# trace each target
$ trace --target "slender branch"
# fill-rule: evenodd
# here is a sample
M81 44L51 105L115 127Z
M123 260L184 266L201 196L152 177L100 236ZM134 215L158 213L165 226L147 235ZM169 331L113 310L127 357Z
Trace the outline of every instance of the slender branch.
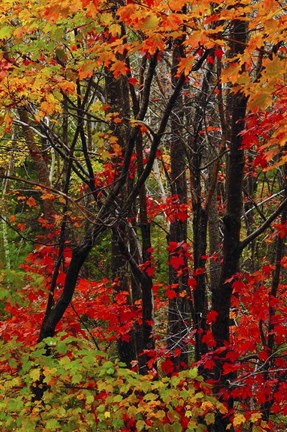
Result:
M238 250L241 251L251 242L253 241L268 228L285 207L287 203L287 198L285 198L283 202L280 205L262 225L247 237L242 241L239 243Z
M258 209L258 207L263 205L265 203L277 196L283 193L284 192L283 188L282 190L270 196L259 203L253 202L254 204L254 206L247 210L242 217L246 216L248 214L254 210L255 209L259 210ZM264 218L266 219L265 216ZM264 216L263 214L262 216ZM261 213L260 214L261 216Z
M152 169L157 150L158 148L165 130L173 108L176 101L180 93L185 81L185 74L182 74L179 79L174 91L169 100L165 109L158 131L155 135L151 146L149 158L146 165L144 170L138 180L133 190L127 200L126 207L126 211L134 200L138 194L141 187L147 179Z
M86 209L84 210L82 206L76 203L82 199L82 197L75 200L65 193L59 190L52 187L47 186L41 183L26 179L16 176L10 175L0 174L0 178L13 180L22 182L26 184L28 184L37 188L40 190L43 189L51 192L54 194L64 198L71 203L76 206L76 207L81 213L84 216L90 221L88 222L94 223L94 213L90 212Z
M86 330L91 338L94 344L99 351L100 351L100 348L97 342L97 341L91 332L89 328L85 322L79 314L74 306L72 300L70 304L72 309L76 315L80 322Z
M211 166L212 165L216 162L220 160L225 154L229 152L229 150L227 149L222 149L218 155L204 166L199 168L200 171L204 170Z

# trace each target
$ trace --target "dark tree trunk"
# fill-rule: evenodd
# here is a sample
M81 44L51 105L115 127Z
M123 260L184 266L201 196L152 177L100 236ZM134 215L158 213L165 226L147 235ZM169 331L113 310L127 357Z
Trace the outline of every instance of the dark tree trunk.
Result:
M142 346L141 353L138 359L139 363L139 369L140 373L144 374L148 372L147 362L150 358L147 351L155 349L155 342L153 332L153 319L154 321L153 312L154 314L153 305L153 295L152 291L153 283L152 277L146 274L146 280L142 287ZM145 184L143 184L139 192L140 220L140 226L142 242L142 259L143 263L150 262L150 265L152 259L151 250L152 246L151 241L151 229L149 220L148 220ZM143 155L142 136L139 135L136 146L137 154L138 172L139 178L142 173L144 167L143 160Z
M223 219L224 227L223 254L223 260L219 284L213 293L212 300L212 309L218 313L217 318L212 327L213 336L215 340L217 348L222 347L229 343L229 327L230 323L229 316L231 303L233 278L240 269L240 258L241 254L240 241L241 218L243 203L243 184L244 162L244 154L241 148L242 141L240 133L245 127L244 120L246 113L247 98L239 92L231 96L232 105L231 110L231 137L229 157L228 159L226 209L226 213ZM246 24L242 21L235 20L231 23L232 27L232 31L231 36L232 40L231 51L232 56L243 53L246 39ZM225 362L225 354L218 358L214 377L217 383L214 390L217 394L226 389L226 384L232 377L223 374L223 366ZM228 423L229 419L219 414L216 421L216 427L218 432L225 431ZM231 396L228 401L229 410L232 410L233 402Z
M188 276L187 261L184 257L185 264L179 276L177 270L170 266L169 269L169 285L177 284L176 292L178 296L169 300L168 315L168 340L167 345L176 371L187 366L188 362L187 344L185 339L188 334L190 323L190 316L189 303L185 296L181 297L180 293L188 292ZM170 157L171 169L170 173L171 189L171 194L177 196L179 203L187 203L187 190L186 167L185 153L182 132L182 125L184 114L183 101L181 96L175 105L171 116ZM187 221L174 220L170 224L168 241L178 243L178 249L181 250L181 244L187 242ZM181 40L177 40L174 45L173 54L172 77L173 86L176 86L177 82L176 74L178 61L184 54ZM180 355L175 355L175 349L180 349Z
M107 101L110 106L110 112L119 112L119 116L122 120L120 123L113 126L113 133L116 137L124 155L129 141L130 129L129 124L125 119L130 118L129 93L128 83L126 77L122 77L115 79L111 73L107 73L106 78L106 89ZM129 243L129 230L125 223L119 220L119 229L112 231L112 255L111 260L112 274L114 278L118 278L118 291L129 291L130 285L133 289L133 284L129 271L129 267L127 259L123 254L119 243L123 241ZM131 329L129 336L129 341L125 341L120 338L117 342L119 359L130 367L132 361L136 359L135 329ZM122 208L129 191L128 181L119 192L117 199L118 208ZM114 156L113 163L116 171L120 174L120 159ZM130 292L130 303L135 295Z
M194 266L196 285L193 295L194 301L194 324L196 332L195 335L195 359L198 361L207 351L207 346L201 341L206 331L207 296L206 293L206 273L205 275L206 260L202 257L206 254L208 213L204 206L202 195L202 183L201 168L203 156L205 150L202 136L202 132L208 100L209 87L212 76L211 72L212 66L210 64L208 70L203 80L200 94L197 101L197 109L193 120L195 131L189 149L189 163L191 174L191 189L193 216L193 242ZM203 269L197 273L195 272L199 269Z

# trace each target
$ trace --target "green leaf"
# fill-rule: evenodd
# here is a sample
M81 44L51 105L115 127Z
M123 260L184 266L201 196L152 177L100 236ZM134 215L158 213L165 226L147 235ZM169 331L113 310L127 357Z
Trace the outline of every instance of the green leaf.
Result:
M146 425L145 421L143 420L138 420L136 423L136 429L137 431L141 431L145 429Z
M197 377L198 375L198 368L191 368L189 371L188 376L193 379Z
M29 375L32 379L34 382L38 380L39 380L41 371L40 368L33 368L29 373Z
M178 423L174 423L172 424L173 432L182 432L182 428L180 424Z
M13 30L14 29L9 26L4 26L0 28L0 39L8 39L12 36Z
M204 418L205 421L208 426L214 424L215 420L215 416L214 413L209 413L205 415Z
M46 430L52 430L50 431L59 430L59 428L60 424L59 424L58 420L54 419L49 419L46 424Z

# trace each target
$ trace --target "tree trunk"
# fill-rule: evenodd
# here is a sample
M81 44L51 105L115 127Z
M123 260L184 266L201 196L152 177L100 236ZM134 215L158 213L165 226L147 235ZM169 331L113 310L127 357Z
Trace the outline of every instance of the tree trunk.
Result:
M217 348L222 347L229 344L229 315L231 303L233 279L236 274L240 269L240 258L241 254L240 241L241 218L243 203L243 184L244 162L244 154L241 148L242 140L240 133L245 127L244 122L245 121L247 98L239 92L231 96L232 103L231 112L231 139L229 156L228 160L226 208L226 213L223 219L224 226L223 257L220 279L218 287L214 290L212 298L212 309L218 313L216 320L213 324L212 329L213 336L215 340ZM232 21L232 32L231 37L232 41L231 52L232 56L243 53L246 39L246 24L242 21ZM217 361L214 377L217 383L214 390L219 395L222 390L226 390L226 384L231 377L227 375L223 375L223 366L226 361L224 353ZM216 423L217 431L225 431L230 420L221 415L217 417ZM233 404L231 396L228 401L229 410L232 410Z
M169 270L169 284L178 286L176 289L176 297L169 300L168 315L168 335L167 346L173 362L175 371L187 366L188 362L187 344L185 339L189 332L190 314L187 298L184 294L181 298L180 293L188 293L188 276L187 261L184 256L184 265L180 273L170 265ZM170 158L171 169L170 173L171 189L171 195L176 196L179 203L187 204L187 192L186 167L185 154L183 140L181 135L183 118L184 113L182 96L177 101L171 115ZM182 250L182 244L187 244L187 221L173 220L170 224L168 239L169 243L174 242L178 244L178 251ZM183 56L183 48L181 39L174 42L173 54L172 77L172 81L174 88L178 80L176 76L178 62L179 58ZM176 355L178 349L181 351Z

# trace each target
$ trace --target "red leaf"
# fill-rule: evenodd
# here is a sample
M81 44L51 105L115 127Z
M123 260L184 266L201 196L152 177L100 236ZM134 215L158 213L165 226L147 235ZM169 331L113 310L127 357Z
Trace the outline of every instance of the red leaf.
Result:
M215 322L218 315L218 312L217 312L213 310L209 312L208 311L207 318L207 323L211 323Z
M195 278L189 278L188 281L188 286L194 289L196 288L197 284L197 282Z
M168 374L171 374L174 370L174 366L173 362L169 359L168 359L163 362L162 363L161 365L162 371Z
M132 77L128 79L128 81L131 85L135 86L138 82L137 78L133 77Z
M222 59L223 54L223 50L220 48L216 49L214 52L214 56L220 59Z
M169 242L168 246L167 250L168 248L168 251L172 253L172 252L177 251L175 250L179 247L179 243L177 242Z
M165 291L166 296L170 299L173 299L177 297L177 294L175 290L169 289Z
M155 271L154 267L150 266L146 268L145 273L150 277L154 275Z
M266 351L261 351L258 356L261 361L266 361L268 358L268 353L267 355Z
M212 370L214 368L215 364L216 363L212 360L211 359L207 360L204 364L204 368L208 370Z
M233 372L237 371L239 367L238 363L224 363L223 368L223 373L224 375L226 374L230 374L228 373Z
M194 275L196 275L194 276L200 275L204 273L205 273L205 269L203 268L197 268L195 271Z
M185 265L185 261L184 261L183 257L179 256L172 256L169 261L170 266L174 268L176 270L178 270L180 267Z
M17 229L22 232L23 231L28 227L24 224L22 223L18 223L20 224L17 224Z
M208 331L207 331L205 335L202 338L202 342L206 344L207 346L211 348L211 347L215 347L216 345L216 343L210 330Z

